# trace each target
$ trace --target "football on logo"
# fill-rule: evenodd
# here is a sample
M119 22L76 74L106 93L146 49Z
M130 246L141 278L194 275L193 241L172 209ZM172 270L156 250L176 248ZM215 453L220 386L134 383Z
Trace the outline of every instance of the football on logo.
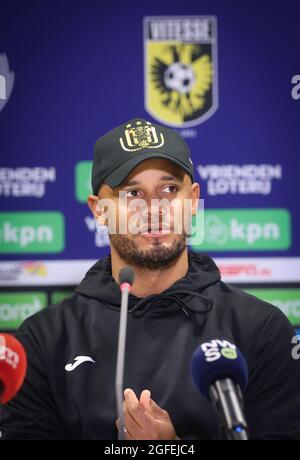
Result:
M175 62L169 65L164 74L164 81L166 86L169 90L173 90L183 94L191 92L192 88L195 84L196 76L195 78L195 73L192 66L187 65L179 62Z
M169 126L179 127L194 126L204 121L212 115L218 107L217 83L216 44L216 20L212 17L193 16L184 18L178 17L152 17L144 19L145 53L145 108L153 117Z

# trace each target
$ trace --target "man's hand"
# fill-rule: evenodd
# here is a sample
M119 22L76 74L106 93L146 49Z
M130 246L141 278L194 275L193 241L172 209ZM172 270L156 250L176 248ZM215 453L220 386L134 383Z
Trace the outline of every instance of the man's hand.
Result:
M126 429L125 434L125 438L128 440L177 440L179 439L176 434L168 412L162 409L151 399L151 395L149 390L144 390L141 394L139 401L133 390L127 388L124 392L124 397L125 399L123 404L124 414L124 421ZM119 431L120 429L120 422L117 418L116 425Z

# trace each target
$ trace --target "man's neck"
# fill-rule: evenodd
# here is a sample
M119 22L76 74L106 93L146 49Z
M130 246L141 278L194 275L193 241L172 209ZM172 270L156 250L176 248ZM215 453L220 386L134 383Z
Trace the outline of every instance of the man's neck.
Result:
M188 270L188 252L186 248L176 261L166 268L157 270L149 270L133 266L135 274L135 279L131 293L137 297L146 297L153 294L159 294L163 292L180 279L185 276ZM115 281L119 284L118 275L122 268L128 265L117 253L111 245L111 257L112 275Z

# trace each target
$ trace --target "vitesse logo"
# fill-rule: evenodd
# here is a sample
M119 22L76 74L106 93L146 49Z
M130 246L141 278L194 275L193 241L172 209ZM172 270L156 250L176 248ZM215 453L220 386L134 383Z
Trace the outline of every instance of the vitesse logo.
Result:
M126 151L137 151L147 147L148 148L158 148L164 145L164 138L162 133L157 133L155 127L149 122L144 123L140 121L138 121L134 124L129 123L126 127L124 135L124 140L121 136L120 141L121 147Z
M185 127L197 125L208 119L218 109L217 66L217 31L216 18L211 16L201 16L179 17L148 17L144 19L144 45L145 63L144 67L145 79L145 108L155 119L170 126L179 127Z

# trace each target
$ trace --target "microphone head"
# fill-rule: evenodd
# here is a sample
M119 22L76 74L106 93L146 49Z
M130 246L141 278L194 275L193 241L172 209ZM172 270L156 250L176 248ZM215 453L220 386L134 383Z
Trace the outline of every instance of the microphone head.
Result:
M210 386L217 380L221 380L227 378L231 379L235 383L240 386L242 393L245 389L248 381L248 370L246 362L242 354L235 345L224 339L213 339L200 345L193 354L191 359L190 368L192 379L195 385L203 396L210 399L209 390Z
M124 283L127 283L131 285L133 284L135 275L134 276L134 271L131 267L127 266L122 268L119 273L119 281L120 285Z
M27 360L26 353L22 344L12 335L2 333L4 334L0 334L0 381L3 391L0 395L0 403L4 404L13 398L22 386L26 374L27 366Z

